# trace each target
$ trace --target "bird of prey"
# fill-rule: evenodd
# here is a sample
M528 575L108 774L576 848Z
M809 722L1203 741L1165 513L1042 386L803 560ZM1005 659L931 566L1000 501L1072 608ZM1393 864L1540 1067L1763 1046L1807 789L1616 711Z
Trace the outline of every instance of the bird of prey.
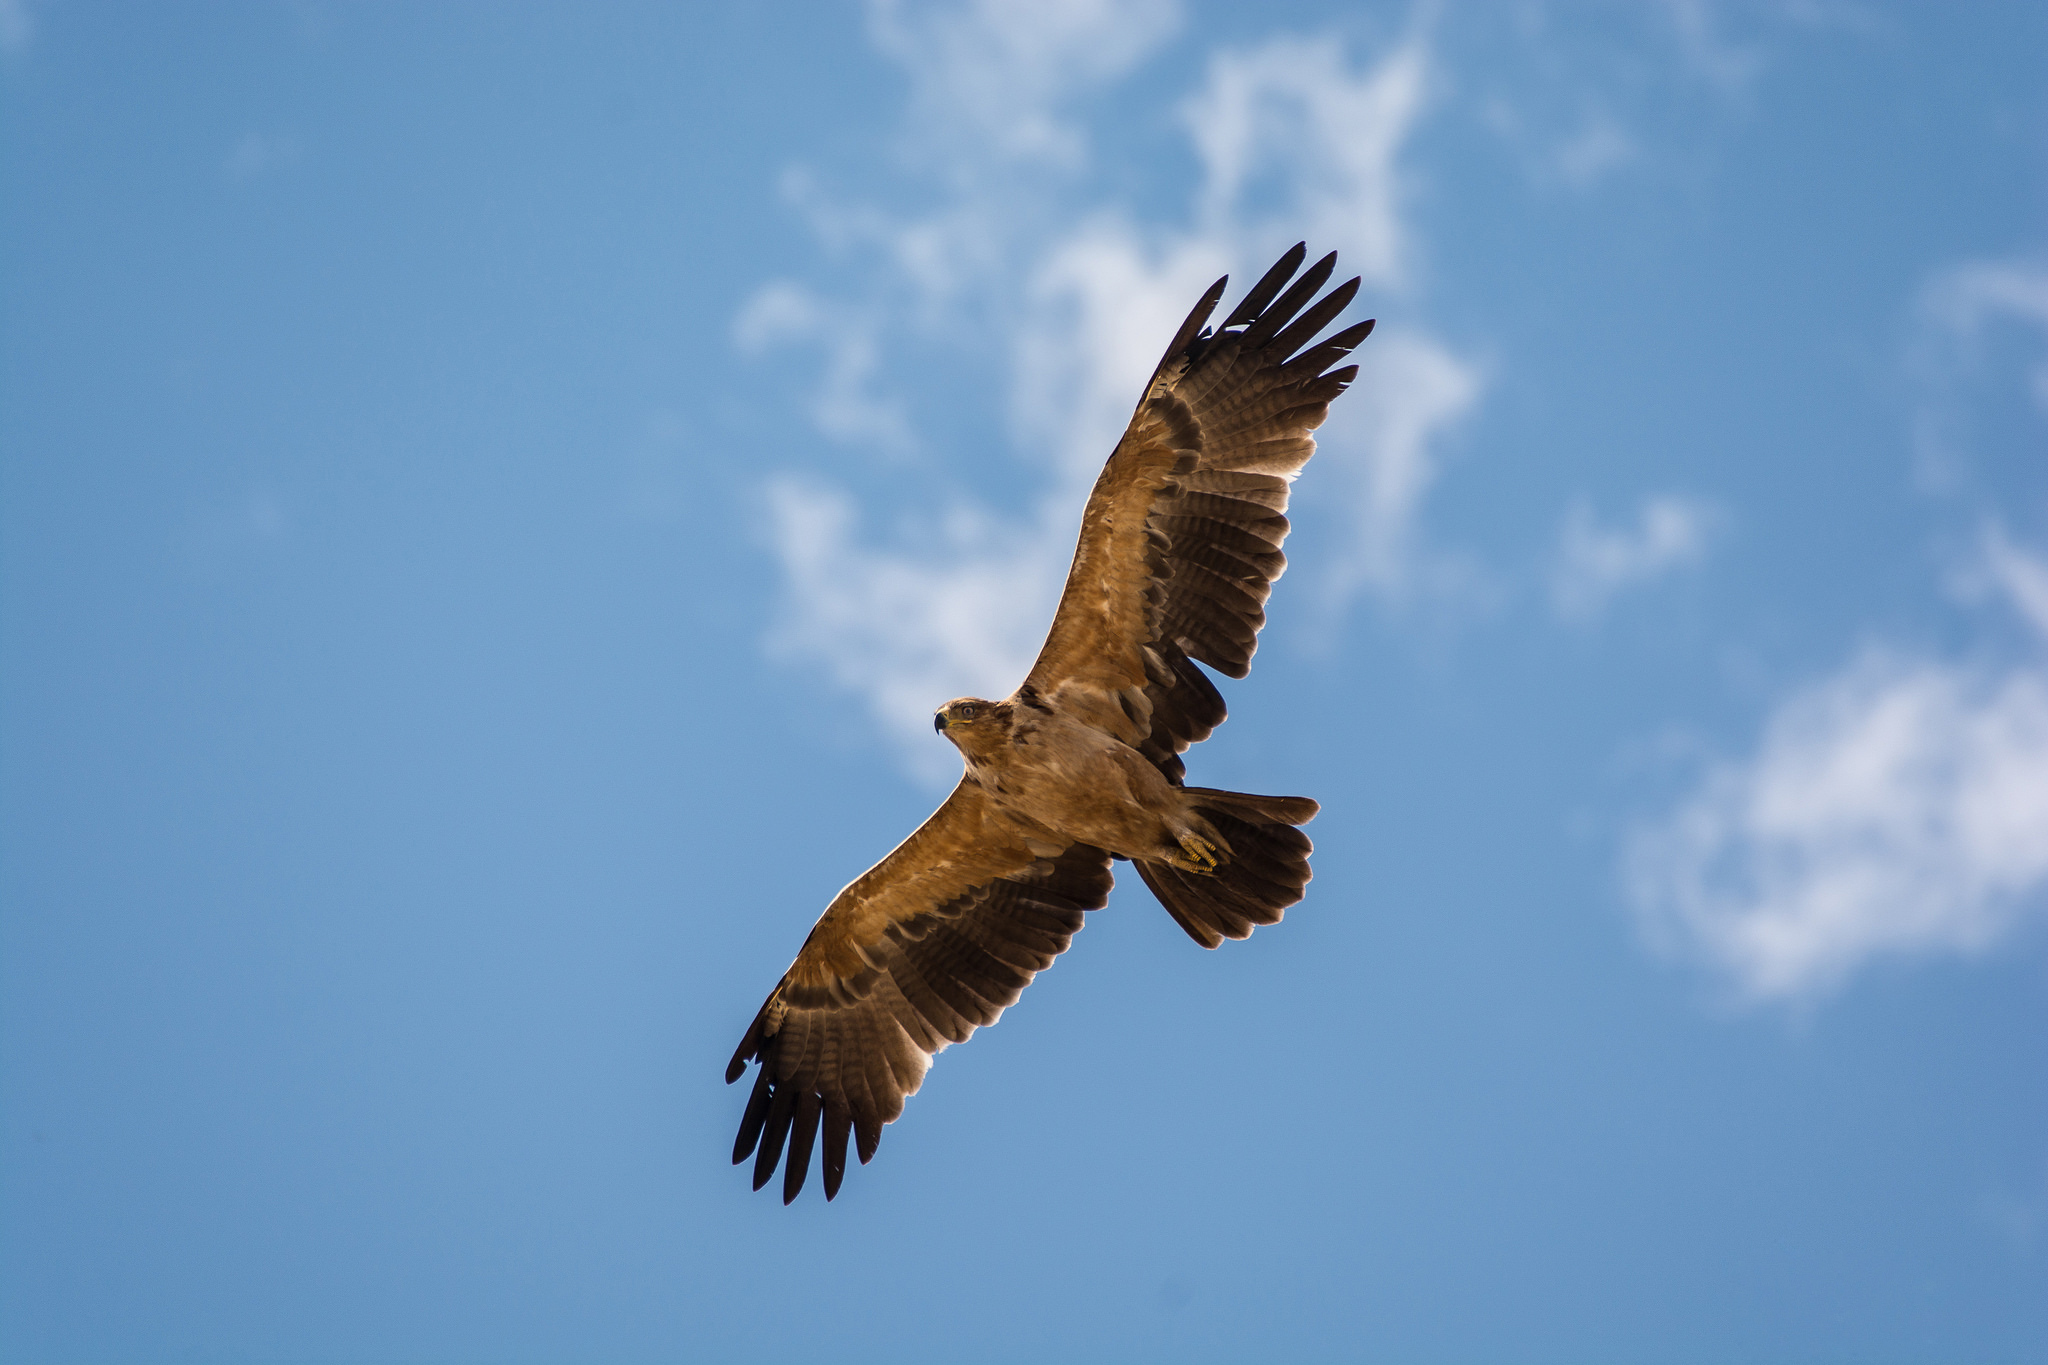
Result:
M1246 677L1272 583L1283 572L1289 486L1315 449L1312 435L1358 367L1330 368L1370 333L1371 320L1310 343L1356 296L1357 278L1316 297L1335 269L1334 252L1295 279L1307 253L1298 243L1255 285L1218 328L1207 327L1228 277L1210 287L1174 336L1087 501L1073 563L1045 644L1026 680L1005 700L955 699L937 710L933 726L963 754L965 772L949 797L911 836L834 898L745 1033L726 1072L729 1084L760 1063L734 1148L735 1165L753 1155L756 1191L784 1164L783 1202L801 1192L822 1125L824 1194L833 1199L844 1177L849 1134L865 1164L940 1050L994 1022L1109 897L1112 860L1128 860L1178 924L1205 949L1273 923L1304 894L1311 843L1297 828L1317 814L1317 802L1185 786L1182 753L1225 720L1225 703L1197 662L1235 679Z

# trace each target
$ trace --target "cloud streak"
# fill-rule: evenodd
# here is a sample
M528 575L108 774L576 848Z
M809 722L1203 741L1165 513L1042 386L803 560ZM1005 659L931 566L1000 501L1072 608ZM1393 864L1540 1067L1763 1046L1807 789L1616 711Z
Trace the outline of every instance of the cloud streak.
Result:
M1835 988L1872 960L1981 953L2048 912L2048 558L2014 540L1991 518L1960 586L1991 592L2025 624L2024 657L2002 665L1877 645L1865 649L1836 673L1793 694L1774 710L1751 757L1717 764L1671 814L1637 832L1625 860L1630 893L1653 940L1670 953L1706 962L1749 999L1809 1000ZM1947 389L1979 367L1972 352L1991 323L2019 323L2048 335L2048 272L2027 263L1968 264L1938 275L1921 299L1926 377ZM2038 363L2029 377L2037 407L2048 413L2048 384Z
M1016 449L1044 478L1041 496L1002 512L961 497L925 516L919 536L875 537L850 493L818 478L781 477L767 489L771 545L785 571L787 602L772 643L780 657L823 666L838 684L859 693L915 766L931 705L961 691L1005 692L1027 666L1053 605L1085 491L1126 422L1135 395L1189 304L1219 273L1259 269L1304 233L1382 292L1413 293L1418 251L1404 216L1399 158L1423 109L1430 83L1427 47L1412 38L1359 67L1335 39L1284 38L1212 54L1202 82L1177 108L1201 176L1181 219L1145 219L1113 200L1089 203L1080 173L1092 154L1084 103L1174 32L1179 11L1165 4L1118 7L1073 3L1042 28L995 4L942 12L885 4L872 10L876 44L911 76L910 157L945 190L938 206L919 216L835 204L804 175L791 177L791 193L829 246L871 250L870 304L833 303L784 280L761 288L735 321L735 341L754 354L797 343L823 347L826 361L810 405L815 425L834 440L901 452L916 439L878 359L888 330L999 325L1012 335L1009 425ZM1342 489L1354 514L1327 595L1406 600L1426 581L1418 520L1439 468L1441 436L1479 400L1480 371L1412 324L1377 335L1361 384L1325 431L1316 477Z
M2048 676L2038 664L2001 671L1870 649L1839 673L1792 696L1774 713L1752 758L1718 765L1670 818L1639 833L1628 857L1631 891L1655 942L1670 952L1707 961L1751 999L1800 999L1828 992L1873 958L1980 953L2048 906Z
M814 343L826 353L823 376L808 404L813 422L824 435L845 443L870 445L891 453L906 453L916 444L900 402L875 390L880 361L874 319L857 309L833 305L793 281L775 281L755 292L734 321L733 338L742 351L753 356L796 343Z
M1917 334L1909 368L1921 391L1914 431L1920 476L1932 490L1954 493L1973 483L1972 430L1985 412L1984 379L2010 375L2006 364L1986 364L1989 354L2003 355L2001 343L2020 337L2022 385L2034 411L2048 415L2048 261L2039 257L1965 262L1935 275L1920 295Z
M1668 494L1649 497L1641 503L1634 525L1612 528L1601 524L1587 501L1574 502L1565 519L1552 569L1552 600L1559 617L1581 623L1597 617L1617 593L1702 560L1717 519L1712 507L1697 499Z
M1480 369L1426 335L1401 327L1375 332L1374 352L1343 408L1321 434L1328 472L1344 485L1354 532L1339 552L1326 595L1338 608L1361 590L1392 606L1434 591L1455 592L1466 574L1457 564L1422 545L1420 527L1424 499L1442 470L1442 439L1476 404L1484 387Z
M938 152L954 176L967 177L990 163L1037 162L1071 169L1086 157L1086 134L1062 108L1077 95L1125 73L1180 27L1181 12L1175 0L1041 0L1028 6L985 0L954 6L876 0L869 6L869 31L876 48L901 66L912 85L911 139Z

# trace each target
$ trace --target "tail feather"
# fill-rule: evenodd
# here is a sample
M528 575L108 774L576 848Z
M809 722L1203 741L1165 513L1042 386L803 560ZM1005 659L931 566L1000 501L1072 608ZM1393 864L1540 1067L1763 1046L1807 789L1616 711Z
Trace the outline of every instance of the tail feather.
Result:
M1229 846L1230 856L1212 875L1188 873L1164 861L1140 860L1135 865L1141 877L1178 924L1203 948L1216 948L1225 938L1244 939L1258 926L1280 922L1285 908L1298 902L1311 875L1308 863L1312 842L1294 826L1312 819L1320 808L1309 798L1260 796L1188 787L1189 805L1208 819Z
M1275 823L1287 826L1297 826L1312 821L1319 812L1319 804L1312 798L1257 795L1197 787L1185 787L1184 792L1193 807L1209 812L1219 810L1254 823Z

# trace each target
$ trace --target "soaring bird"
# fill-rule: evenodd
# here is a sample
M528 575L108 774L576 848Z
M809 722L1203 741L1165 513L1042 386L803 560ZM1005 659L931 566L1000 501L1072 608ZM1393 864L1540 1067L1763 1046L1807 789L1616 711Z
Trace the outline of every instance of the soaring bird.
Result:
M1205 949L1278 921L1309 882L1310 840L1297 829L1319 811L1316 801L1187 787L1182 753L1226 719L1224 700L1197 662L1232 678L1246 677L1272 584L1283 572L1289 486L1315 450L1312 434L1358 367L1331 368L1371 332L1370 319L1310 344L1357 294L1358 278L1316 297L1335 269L1334 252L1300 275L1306 244L1297 244L1270 269L1217 328L1206 326L1228 283L1216 280L1176 332L1088 499L1070 572L1045 644L1025 681L1006 699L955 698L936 711L933 727L961 752L965 771L951 795L906 841L835 896L745 1033L726 1071L729 1084L760 1063L734 1148L735 1165L753 1157L756 1191L783 1165L785 1204L802 1190L822 1126L824 1194L833 1199L842 1183L850 1134L865 1165L939 1050L996 1021L1109 896L1112 860L1128 860L1175 921Z

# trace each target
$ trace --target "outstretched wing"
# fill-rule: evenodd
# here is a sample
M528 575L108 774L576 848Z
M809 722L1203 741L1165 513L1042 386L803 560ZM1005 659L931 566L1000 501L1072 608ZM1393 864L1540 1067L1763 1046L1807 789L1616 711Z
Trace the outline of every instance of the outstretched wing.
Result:
M1216 331L1205 328L1228 280L1219 280L1196 306L1168 349L1089 499L1072 568L1048 638L1021 692L1035 695L1140 749L1177 784L1185 771L1178 754L1210 734L1227 714L1221 696L1192 659L1234 678L1247 675L1273 581L1283 573L1289 484L1314 452L1313 432L1357 368L1330 369L1371 331L1370 320L1303 349L1356 296L1357 278L1315 299L1336 265L1333 252L1288 286L1306 256L1299 244L1274 265Z
M1053 840L1007 815L965 778L946 801L907 841L835 897L743 1038L727 1070L727 1082L736 1081L754 1058L761 1063L735 1142L735 1165L755 1154L754 1189L767 1184L788 1145L783 1202L791 1202L803 1186L821 1124L825 1135L823 1168L826 1198L836 1195L844 1173L848 1135L854 1132L861 1162L872 1158L883 1126L900 1116L906 1098L918 1089L933 1054L996 1020L1081 928L1083 912L1104 906L1112 884L1109 855L1092 847Z

